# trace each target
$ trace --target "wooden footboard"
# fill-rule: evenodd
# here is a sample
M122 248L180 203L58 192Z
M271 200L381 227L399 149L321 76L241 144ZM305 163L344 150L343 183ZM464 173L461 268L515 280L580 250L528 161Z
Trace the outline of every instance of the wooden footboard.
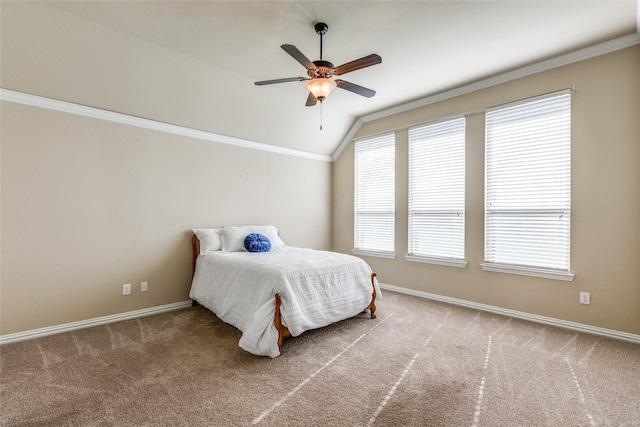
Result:
M281 311L281 297L278 292L275 296L275 301L276 305L275 310L275 318L274 320L275 326L278 332L278 345L281 349L283 341L286 337L290 336L290 332L287 327L282 324Z
M282 324L281 309L281 298L280 294L275 294L275 301L276 305L275 310L275 318L274 320L275 326L278 332L278 345L281 349L284 339L290 336L290 332L287 327ZM376 318L375 312L376 308L375 302L376 296L375 281L376 273L371 273L372 294L372 298L370 303L364 310L365 312L368 308L370 310L371 318L374 319Z

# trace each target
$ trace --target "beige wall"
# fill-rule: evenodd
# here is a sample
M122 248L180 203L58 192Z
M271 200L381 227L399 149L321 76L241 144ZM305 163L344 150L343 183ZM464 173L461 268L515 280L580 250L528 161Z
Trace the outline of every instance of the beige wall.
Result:
M331 163L194 139L5 101L1 102L1 233L0 334L4 335L188 300L191 272L191 228L257 223L277 225L286 244L323 249L331 248ZM58 99L194 128L225 134L225 114L246 118L247 127L251 125L250 111L235 109L207 96L213 74L224 80L224 71L156 46L123 35L40 4L2 2L2 88ZM131 296L120 295L124 283L134 284ZM149 281L149 292L139 293L140 281Z
M275 224L286 244L324 249L330 248L330 163L214 143L27 106L2 102L2 208L1 335L187 300L191 276L191 228L249 224ZM133 283L132 296L121 296L121 285ZM149 292L139 293L140 281L149 281Z
M425 292L508 309L640 335L640 78L640 45L624 50L513 81L469 94L366 123L358 131L356 138L396 128L396 259L365 258L377 273L381 282ZM572 99L572 196L571 269L576 278L569 282L482 271L480 265L483 261L483 233L484 113L467 114L466 171L466 258L469 264L465 269L409 262L403 259L407 252L407 127L412 125L576 86ZM333 250L348 252L353 248L353 142L334 163L333 204ZM591 292L591 305L579 305L579 291Z

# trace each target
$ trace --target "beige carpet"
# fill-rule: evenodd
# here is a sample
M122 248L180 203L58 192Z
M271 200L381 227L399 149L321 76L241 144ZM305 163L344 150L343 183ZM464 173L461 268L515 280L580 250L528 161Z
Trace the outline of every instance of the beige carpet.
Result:
M378 318L373 320L364 315L285 341L282 355L275 359L253 356L238 348L239 332L202 307L193 308L1 346L0 425L9 426L495 426L640 426L640 346L629 343L546 326L386 291L378 307Z

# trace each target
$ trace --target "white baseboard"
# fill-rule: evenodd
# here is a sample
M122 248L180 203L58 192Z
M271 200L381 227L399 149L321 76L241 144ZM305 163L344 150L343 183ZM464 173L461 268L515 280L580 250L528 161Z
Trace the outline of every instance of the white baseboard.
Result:
M115 322L137 318L151 315L175 310L192 306L192 301L183 301L144 309L95 318L69 323L5 335L0 335L0 345L40 337L81 329Z
M387 284L380 283L381 289L383 289L452 304L511 317L573 330L586 333L593 334L640 344L640 335L602 328L592 326L523 312L468 301L424 292L396 286Z
M410 289L387 284L379 283L382 289L452 304L530 321L612 338L640 344L640 335L607 329L518 311L468 301ZM85 328L171 311L192 306L191 300L128 312L49 327L42 328L6 335L0 335L0 345Z

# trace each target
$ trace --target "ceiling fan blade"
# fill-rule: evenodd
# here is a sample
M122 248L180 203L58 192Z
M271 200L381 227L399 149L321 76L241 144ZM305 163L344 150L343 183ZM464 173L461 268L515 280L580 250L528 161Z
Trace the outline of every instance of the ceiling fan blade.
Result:
M369 98L373 97L376 93L376 91L367 88L356 84L339 79L336 79L335 81L338 87L352 92L365 97Z
M284 44L280 46L284 50L301 64L308 70L317 69L316 65L311 61L300 51L293 45Z
M372 54L356 60L346 63L335 68L335 74L340 75L357 70L363 68L378 64L382 62L382 58L376 54Z
M272 80L262 81L255 82L255 85L265 85L281 83L287 82L308 80L307 78L301 77L294 77L290 78L276 79Z
M309 107L312 106L316 105L317 99L313 94L314 93L309 92L309 93L305 106Z

